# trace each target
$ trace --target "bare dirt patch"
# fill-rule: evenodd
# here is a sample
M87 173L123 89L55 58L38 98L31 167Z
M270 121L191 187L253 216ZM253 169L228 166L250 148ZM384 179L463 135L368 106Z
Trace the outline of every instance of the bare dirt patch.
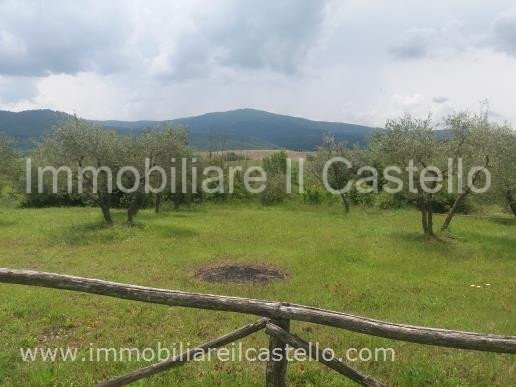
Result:
M252 282L258 282L262 283L274 280L283 280L287 278L287 274L281 269L268 266L253 265L245 264L223 264L223 265L204 267L199 269L195 272L195 277L201 280L209 282L235 282L239 283Z

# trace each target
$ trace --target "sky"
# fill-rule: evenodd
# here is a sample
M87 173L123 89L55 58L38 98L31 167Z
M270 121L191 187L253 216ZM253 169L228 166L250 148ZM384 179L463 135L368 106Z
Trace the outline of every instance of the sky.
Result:
M0 109L17 111L44 108L74 113L86 118L131 120L148 119L161 120L247 107L314 119L382 126L386 120L407 113L422 117L430 113L437 124L451 112L467 109L478 112L482 100L488 100L492 119L516 125L516 8L514 0L435 0L431 1L331 0L258 0L118 1L46 1L0 0Z

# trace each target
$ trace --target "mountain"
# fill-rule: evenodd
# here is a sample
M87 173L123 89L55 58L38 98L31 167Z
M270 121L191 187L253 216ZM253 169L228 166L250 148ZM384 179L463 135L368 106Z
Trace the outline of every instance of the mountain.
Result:
M364 145L367 141L367 137L375 130L369 127L351 124L334 122L314 121L302 118L276 114L252 109L241 109L227 112L210 113L199 116L173 120L171 124L188 126L193 140L198 135L212 134L216 136L225 135L229 137L237 135L243 135L250 138L264 140L281 148L305 150L311 150L320 144L325 133L332 133L340 141L346 141L350 143L358 143Z
M25 149L31 146L32 140L38 139L45 133L49 132L55 126L67 119L69 115L65 113L49 110L33 110L18 112L0 111L0 132L9 136L15 139L21 148Z
M187 127L189 133L191 144L196 148L204 150L209 149L215 150L226 149L267 149L284 148L296 150L311 150L321 143L322 138L325 133L332 133L338 141L345 141L349 143L362 145L366 144L368 136L377 129L365 126L335 122L315 121L302 118L276 114L252 109L240 109L231 111L210 113L197 116L161 121L118 121L114 120L92 121L99 125L123 133L133 134L148 128L158 128L166 125ZM23 148L27 148L32 139L37 139L70 116L65 113L48 110L33 110L15 113L0 110L0 131L5 133L17 139Z

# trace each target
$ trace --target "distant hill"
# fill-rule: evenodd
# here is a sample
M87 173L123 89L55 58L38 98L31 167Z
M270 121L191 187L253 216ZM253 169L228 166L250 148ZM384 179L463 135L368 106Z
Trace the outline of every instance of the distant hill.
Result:
M302 118L276 114L252 109L241 109L232 111L209 113L198 116L174 119L165 121L121 121L111 120L94 122L104 127L123 133L132 133L139 132L147 128L154 128L169 125L186 127L189 133L191 145L201 150L246 149L267 149L284 148L296 150L312 150L321 143L322 138L325 133L331 133L340 141L345 141L351 144L366 145L368 136L377 129L365 126L335 122L315 121ZM0 111L0 131L16 138L23 148L29 147L32 139L37 139L70 116L65 113L48 110L32 110L17 113L5 111Z
M32 140L40 138L43 134L48 132L55 126L70 116L65 113L49 110L33 110L18 112L0 111L0 133L5 134L15 139L20 147L25 149L31 146Z
M314 121L302 118L276 114L252 109L242 109L225 112L209 113L199 116L171 120L173 124L183 125L189 128L193 140L201 134L204 139L207 135L218 136L244 136L251 139L257 139L271 143L277 147L298 150L311 150L321 143L323 136L325 132L332 133L340 141L365 145L368 137L374 130L370 127L351 124L334 122Z

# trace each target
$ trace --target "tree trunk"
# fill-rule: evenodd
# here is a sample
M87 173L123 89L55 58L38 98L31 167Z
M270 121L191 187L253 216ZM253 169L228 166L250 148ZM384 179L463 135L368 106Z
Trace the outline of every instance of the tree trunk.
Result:
M102 194L104 195L99 195L99 198L98 203L101 209L105 222L109 225L113 224L113 222L110 211L111 205L111 197L107 194Z
M180 206L181 198L181 194L179 193L174 193L173 197L174 207L175 210L178 210Z
M101 209L105 222L109 225L113 224L113 221L110 213L111 203L111 198L109 194L102 194L102 193L98 195L98 198L96 198L90 193L86 192L86 196Z
M137 205L136 205L134 199L129 205L127 213L127 223L132 227L134 224L134 218L136 215L138 211Z
M427 220L427 234L431 236L435 235L434 234L433 229L433 211L432 200L432 196L430 195L426 202Z
M447 216L441 228L441 232L447 230L456 212L458 206L471 191L469 184L468 185L464 185L462 190L463 192L457 197L452 206L448 212ZM480 170L478 170L473 177L472 181L473 185L476 181L479 175Z
M162 198L160 193L158 193L157 195L156 193L155 206L155 213L159 213L160 211L161 200Z
M420 210L421 216L421 222L424 234L428 234L428 222L426 206L424 198L421 196L418 200L418 205Z
M139 211L141 204L141 197L140 193L135 193L132 198L128 207L127 216L128 214L127 223L131 226L133 226L134 222L134 218L137 214Z
M102 205L101 208L104 219L106 223L110 225L114 223L113 222L110 212L110 207L108 206Z
M346 194L342 193L341 196L344 208L345 208L345 212L348 213L350 212L350 206L349 201L346 195Z
M420 209L421 219L421 223L423 230L424 234L428 233L427 232L427 226L426 215L426 211L422 206Z
M447 214L447 216L441 228L441 231L445 231L449 229L448 228L456 212L458 206L470 192L469 188L467 188L457 197L452 206L449 210Z
M421 222L424 234L430 236L434 236L433 227L433 214L432 199L432 195L427 196L429 197L421 196L418 201L419 203L419 207L421 215Z
M513 196L513 194L511 190L507 190L505 194L506 198L506 199L513 214L516 218L516 202Z

